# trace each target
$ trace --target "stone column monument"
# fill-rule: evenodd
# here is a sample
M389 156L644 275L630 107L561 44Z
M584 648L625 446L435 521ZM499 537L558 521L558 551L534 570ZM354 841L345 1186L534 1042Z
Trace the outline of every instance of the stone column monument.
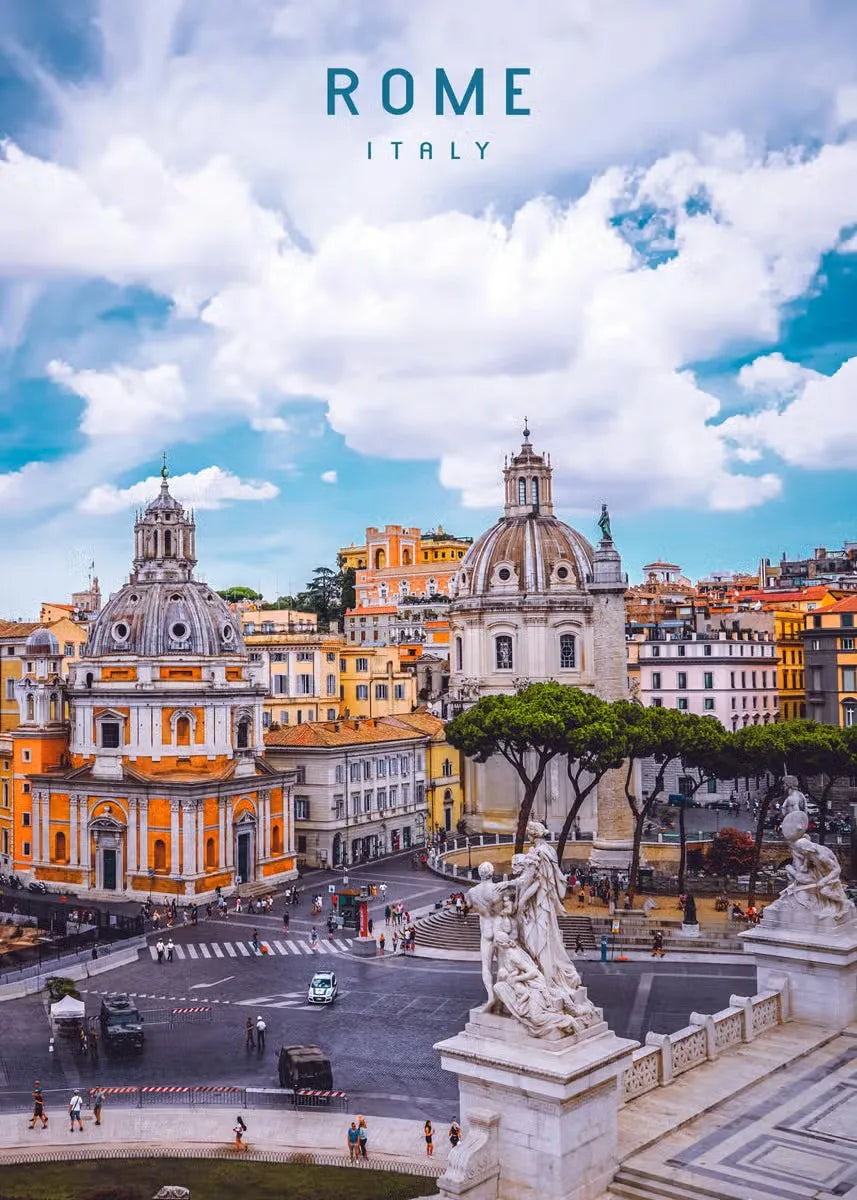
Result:
M495 884L490 864L482 864L479 882L467 901L480 916L486 1004L472 1012L463 1032L437 1045L444 1067L459 1077L460 1113L465 1138L450 1153L447 1170L438 1181L441 1196L488 1200L593 1200L607 1188L617 1168L617 1119L620 1083L638 1043L616 1037L590 999L564 946L558 923L566 884L543 826L534 821L528 826L529 850L513 859L511 879Z
M805 798L797 789L795 780L784 803L781 832L791 848L792 860L786 869L790 881L778 899L766 908L759 926L741 935L745 952L751 954L757 965L757 987L762 990L788 979L792 1017L840 1029L857 1019L857 909L844 892L838 860L830 848L814 843L807 835L808 821Z

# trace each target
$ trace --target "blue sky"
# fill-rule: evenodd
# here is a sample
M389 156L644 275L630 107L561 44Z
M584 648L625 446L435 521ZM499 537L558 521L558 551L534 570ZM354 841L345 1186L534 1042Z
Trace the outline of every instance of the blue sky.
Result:
M546 0L534 7L503 0L364 0L168 0L122 7L103 0L10 0L0 8L0 502L5 521L0 616L23 616L81 586L93 558L106 591L119 587L129 566L133 506L155 489L161 450L167 448L178 494L198 509L200 570L215 586L249 582L271 595L295 589L368 525L395 521L477 535L499 512L502 456L517 447L525 412L539 447L552 451L560 513L592 538L602 499L610 503L616 539L632 577L654 556L676 560L693 576L852 540L857 454L857 10L846 0L810 4L733 0ZM436 65L463 84L476 64L486 69L486 116L435 117L431 103ZM327 66L350 66L360 74L360 117L325 114ZM416 79L414 112L393 118L379 107L379 77L390 66L408 66ZM505 66L528 66L529 117L506 118L499 103ZM404 143L399 163L382 152L391 138ZM432 163L416 157L423 140L437 146ZM474 140L490 143L483 163L472 149Z

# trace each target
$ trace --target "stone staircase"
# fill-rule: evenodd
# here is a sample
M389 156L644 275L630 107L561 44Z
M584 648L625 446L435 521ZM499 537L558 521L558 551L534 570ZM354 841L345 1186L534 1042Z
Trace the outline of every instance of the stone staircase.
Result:
M651 951L652 933L657 928L664 934L665 950L678 952L708 954L713 953L742 955L743 947L738 934L745 926L700 925L700 938L688 938L681 936L681 921L648 919L640 912L617 914L620 920L620 932L614 936L612 932L612 920L607 916L596 916L590 919L597 946L604 934L615 951Z
M612 1183L607 1194L612 1200L725 1200L722 1185L714 1184L710 1187L674 1179L665 1179L654 1173L623 1165L619 1170ZM753 1200L754 1193L749 1189L742 1196L742 1192L730 1193L730 1200L737 1200L738 1195L744 1200Z
M480 945L480 929L478 916L470 914L463 918L458 917L453 909L447 908L426 915L417 922L416 943L418 947L479 953ZM573 914L559 917L559 922L565 944L570 951L574 950L576 939L580 937L585 950L597 950L597 944L590 917Z

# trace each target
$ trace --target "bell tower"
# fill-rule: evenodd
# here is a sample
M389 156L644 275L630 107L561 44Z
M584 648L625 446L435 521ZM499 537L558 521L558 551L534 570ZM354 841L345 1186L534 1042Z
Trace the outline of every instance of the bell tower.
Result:
M147 506L143 512L138 512L135 524L135 554L131 583L168 582L185 582L190 580L196 563L195 548L195 524L192 511L188 514L179 502L170 495L168 480L169 473L164 452L159 496Z
M20 725L41 729L62 726L64 719L64 686L62 676L62 653L56 638L49 630L41 628L34 631L27 640L24 651L22 676L15 684L15 696L20 709Z
M530 442L530 430L525 416L523 434L524 439L520 453L507 460L504 467L505 495L505 517L536 515L553 516L552 489L552 470L549 457L537 454Z

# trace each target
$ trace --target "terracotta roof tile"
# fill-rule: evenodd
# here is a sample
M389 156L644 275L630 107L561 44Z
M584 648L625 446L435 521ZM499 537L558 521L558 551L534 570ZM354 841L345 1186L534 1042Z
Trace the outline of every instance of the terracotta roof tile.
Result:
M339 746L380 744L397 741L416 736L431 736L434 730L418 725L412 725L393 717L352 719L329 722L311 722L270 731L264 736L267 748L334 748ZM442 722L427 715L428 719L442 726Z
M857 612L857 595L844 598L833 605L820 610L825 615L846 612Z
M9 621L0 621L0 638L13 637L27 637L37 629L43 627L43 623L39 622Z

